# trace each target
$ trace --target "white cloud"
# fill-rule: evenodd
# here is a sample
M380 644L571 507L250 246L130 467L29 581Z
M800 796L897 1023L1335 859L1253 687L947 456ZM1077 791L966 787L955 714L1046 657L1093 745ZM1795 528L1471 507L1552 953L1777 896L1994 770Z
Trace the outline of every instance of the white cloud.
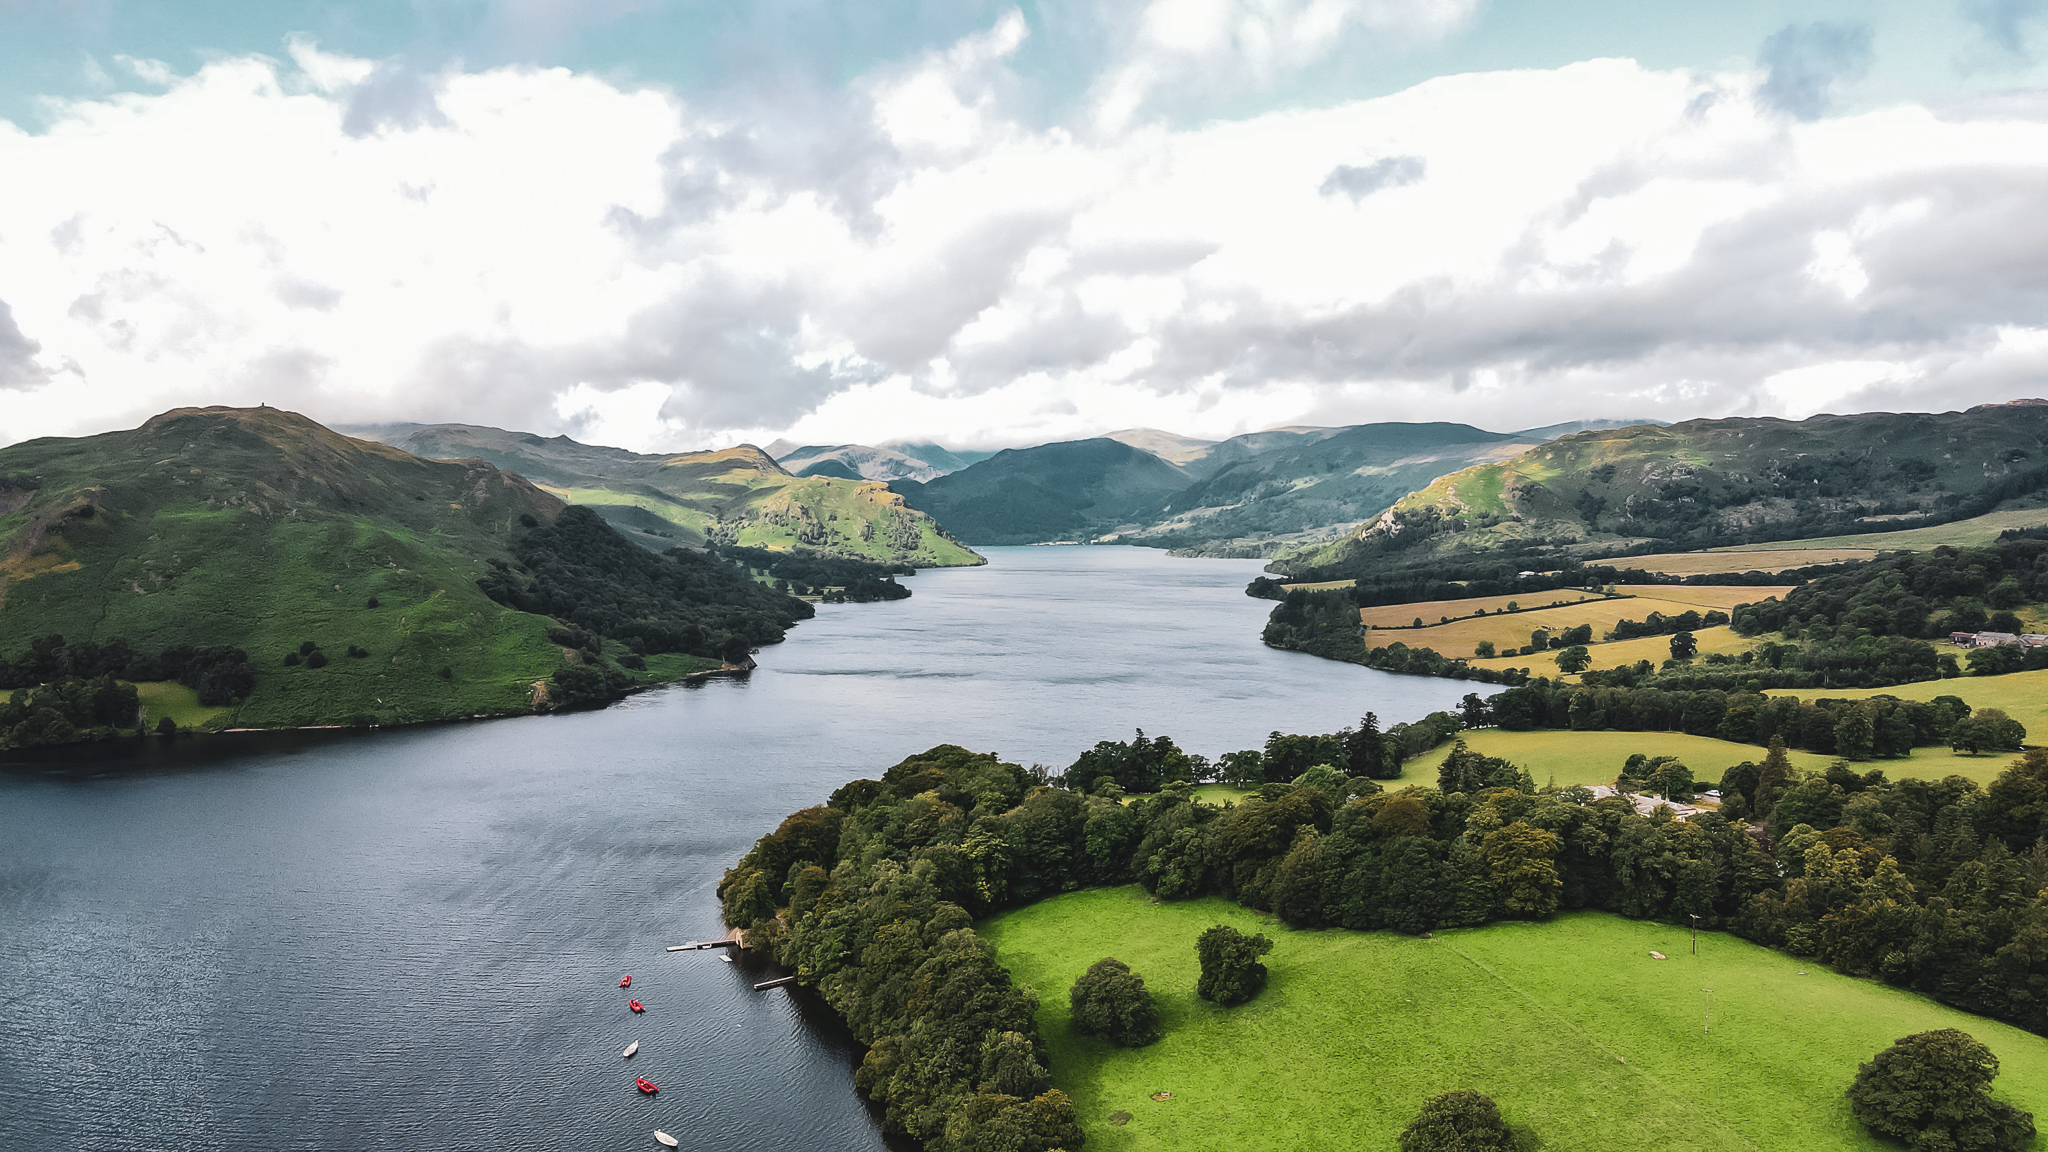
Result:
M911 435L990 445L1152 423L1218 436L1277 423L1447 417L1507 428L1573 417L1788 413L1868 401L1936 408L2040 391L2039 301L2048 297L2048 118L2026 101L1788 120L1756 95L1765 76L1648 71L1627 60L1443 78L1379 99L1180 127L1132 115L1111 129L1092 106L1070 125L1036 125L1019 112L1007 63L1029 31L1014 13L949 49L876 71L830 99L793 90L784 102L705 107L560 69L414 70L290 45L290 63L231 58L165 81L166 91L60 105L42 135L0 124L0 182L0 372L0 440L117 427L174 404L271 402L330 419L463 419L674 448L789 435L837 441ZM1461 19L1469 4L1186 3L1148 8L1146 39L1123 60L1225 61L1241 75L1298 66L1365 26L1425 32Z

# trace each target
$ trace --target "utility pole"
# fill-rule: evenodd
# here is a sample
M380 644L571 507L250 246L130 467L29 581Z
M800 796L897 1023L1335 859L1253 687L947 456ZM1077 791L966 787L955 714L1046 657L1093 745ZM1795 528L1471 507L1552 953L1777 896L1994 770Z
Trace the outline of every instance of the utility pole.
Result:
M1691 930L1691 951L1694 956L1698 956L1697 939L1697 924L1699 917L1697 914L1691 914L1692 927Z
M1710 1016L1712 988L1703 988L1704 999L1703 1008L1703 1034L1710 1032Z

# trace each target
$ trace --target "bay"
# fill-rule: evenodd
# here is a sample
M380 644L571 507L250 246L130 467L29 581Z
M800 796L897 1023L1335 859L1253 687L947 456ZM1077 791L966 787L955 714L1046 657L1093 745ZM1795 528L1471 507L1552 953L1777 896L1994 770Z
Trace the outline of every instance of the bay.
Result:
M0 775L0 1147L46 1150L415 1149L591 1150L649 1146L661 1127L691 1147L881 1149L886 1144L851 1083L859 1048L808 993L752 991L766 969L662 947L718 935L717 878L759 834L842 783L941 742L1062 768L1091 743L1142 728L1209 756L1262 743L1268 731L1329 732L1373 709L1386 724L1453 706L1472 684L1389 675L1265 648L1256 637L1270 604L1242 595L1259 561L1184 560L1140 548L987 548L988 567L919 573L905 602L822 607L746 679L660 689L597 712L357 734L272 734L145 742L10 763ZM633 1089L636 1074L663 1086L652 1099Z

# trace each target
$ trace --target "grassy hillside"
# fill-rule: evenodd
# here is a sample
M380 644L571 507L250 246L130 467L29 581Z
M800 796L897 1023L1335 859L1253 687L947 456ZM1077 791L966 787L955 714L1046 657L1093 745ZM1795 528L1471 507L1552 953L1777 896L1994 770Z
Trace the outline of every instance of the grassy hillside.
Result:
M914 507L932 515L969 543L996 545L1093 538L1124 525L1156 516L1168 498L1188 485L1189 477L1180 468L1138 448L1105 437L1003 451L974 465L923 484L902 480L891 485Z
M524 710L565 656L547 637L548 619L495 604L475 584L492 560L508 561L510 540L527 526L553 522L564 505L526 480L481 461L437 462L332 432L301 416L273 409L207 408L166 412L137 429L81 439L40 439L0 449L0 476L9 477L0 520L0 632L11 648L48 633L103 644L119 639L146 653L175 645L228 645L246 650L257 672L255 690L238 707L199 713L172 685L143 693L151 712L224 728L339 723L365 718L389 723ZM309 641L329 658L324 668L283 662ZM643 674L650 679L708 663L677 656Z
M1429 1094L1467 1087L1489 1094L1529 1148L1603 1150L1878 1150L1890 1147L1852 1120L1843 1093L1861 1062L1909 1032L1959 1027L1986 1043L2003 1062L1994 1094L2039 1114L2048 1112L2048 1049L2028 1033L1718 933L1703 933L1694 957L1684 928L1594 913L1439 932L1432 938L1338 930L1296 931L1218 898L1161 904L1133 887L1072 892L991 919L977 928L1016 978L1040 990L1039 1026L1049 1046L1054 1084L1072 1096L1091 1151L1389 1148ZM1072 1031L1065 991L1090 962L1113 955L1142 975L1161 1007L1165 1039L1144 1049L1122 1050ZM1274 938L1269 988L1247 1005L1225 1010L1196 998L1195 936L1218 922ZM1713 988L1711 1030L1703 1030L1703 988Z
M826 554L925 567L979 564L981 558L881 483L830 476L795 476L750 444L715 452L651 455L583 444L573 440L467 425L437 425L404 430L394 443L407 451L435 459L478 458L519 473L567 501L592 506L633 539L657 551L676 545L700 546L708 542L787 550L803 546Z
M1460 470L1400 499L1355 537L1282 559L1276 566L1292 574L1339 575L1392 554L1450 557L1535 551L1583 557L1666 545L1675 550L1808 538L1879 528L1890 531L1970 518L2048 488L2048 403L2024 402L1975 408L1963 413L1826 415L1797 422L1774 419L1694 420L1665 427L1643 426L1570 435L1503 461Z

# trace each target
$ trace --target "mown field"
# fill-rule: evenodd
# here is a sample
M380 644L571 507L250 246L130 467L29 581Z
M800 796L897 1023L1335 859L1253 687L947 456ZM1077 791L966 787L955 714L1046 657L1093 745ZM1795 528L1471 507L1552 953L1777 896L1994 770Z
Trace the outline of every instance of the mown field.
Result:
M1676 577L1752 571L1774 573L1816 565L1874 558L1879 552L1870 547L1842 547L1790 548L1779 544L1734 555L1729 552L1695 552L1629 556L1594 562L1641 569L1649 572Z
M1494 596L1420 602L1361 608L1361 622L1370 627L1407 627L1418 617L1432 625L1445 616L1455 619L1474 615L1482 611L1490 615L1508 612L1510 604L1516 605L1518 612L1609 600L1602 594L1579 590L1562 590L1522 596ZM1330 586L1342 587L1352 582L1333 582Z
M1468 1087L1491 1095L1529 1148L1589 1152L1892 1149L1852 1120L1843 1094L1859 1063L1909 1032L1956 1026L1984 1041L2004 1062L1996 1094L2048 1117L2048 1042L1874 982L1852 979L1719 933L1702 933L1698 957L1689 954L1686 930L1595 913L1437 933L1429 939L1338 930L1296 931L1218 898L1159 905L1134 887L1071 893L993 918L978 927L1020 982L1037 988L1055 1085L1073 1096L1092 1152L1387 1149L1429 1094ZM1162 1011L1166 1037L1145 1049L1124 1051L1071 1031L1066 991L1088 964L1113 955L1144 976ZM1224 1010L1196 998L1195 937L1218 922L1274 938L1269 988L1248 1005ZM1713 988L1711 1031L1703 1031L1703 988Z
M1361 609L1361 622L1373 628L1367 639L1374 648L1401 642L1412 648L1424 646L1451 657L1471 657L1481 642L1491 642L1502 652L1528 645L1535 630L1559 631L1590 624L1595 644L1622 619L1645 620L1652 612L1674 616L1690 609L1704 613L1786 594L1786 587L1652 585L1628 588L1622 597L1543 594L1536 608L1524 603L1518 611L1506 612L1509 597L1489 597L1458 601L1438 601ZM1554 656L1509 657L1501 667L1538 666L1530 661L1542 661L1546 675L1555 673ZM1410 626L1418 616L1426 622L1422 629ZM1565 602L1553 607L1548 602L1562 598ZM1450 623L1433 623L1448 615ZM1483 608L1489 615L1470 615Z
M1648 660L1657 667L1670 657L1670 636L1652 636L1587 646L1591 671L1632 665L1642 660ZM1699 657L1717 653L1734 655L1756 646L1763 639L1738 636L1728 625L1698 630L1694 633ZM1501 670L1527 667L1531 674L1576 681L1576 676L1563 676L1556 665L1557 650L1540 655L1501 657L1469 660L1472 666Z

